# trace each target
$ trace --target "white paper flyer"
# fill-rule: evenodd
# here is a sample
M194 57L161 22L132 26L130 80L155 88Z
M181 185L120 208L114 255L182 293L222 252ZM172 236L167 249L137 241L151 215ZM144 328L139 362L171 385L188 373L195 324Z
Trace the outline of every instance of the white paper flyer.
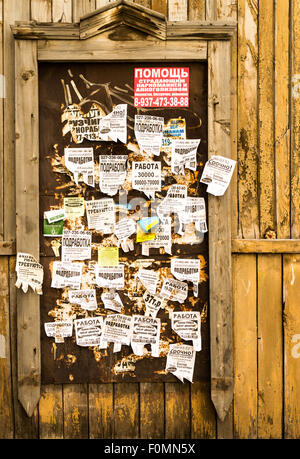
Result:
M146 290L143 296L143 297L145 304L145 314L146 316L150 316L154 318L156 318L158 312L160 308L164 306L164 301L161 297L153 295L147 291Z
M71 321L55 321L57 322L52 322L44 323L44 327L46 335L49 337L54 337L55 339L55 343L62 343L64 342L64 338L73 336L72 335L73 327L73 322Z
M181 174L184 175L184 169L187 168L191 170L195 171L197 167L197 150L200 143L200 139L179 140L173 140L172 145L171 168L171 172L177 175Z
M69 290L68 294L70 303L76 304L80 304L81 308L89 311L93 311L97 309L96 289L86 289L84 290Z
M81 261L88 259L91 259L91 249L92 233L87 231L69 230L64 230L62 237L62 262Z
M172 213L176 213L179 214L184 211L185 203L185 199L187 196L187 185L172 184L169 189L166 196L157 207L157 214L161 219L168 216Z
M198 285L200 278L200 259L189 259L173 258L171 261L171 272L174 276L176 278L181 281L190 281L193 283L194 295L195 297L198 296Z
M31 254L19 252L17 254L16 266L15 270L17 274L17 278L15 286L20 289L20 286L25 294L28 290L28 287L31 287L33 291L40 295L42 294L42 286L43 282L44 274L43 266L37 262L37 261Z
M166 371L171 373L175 376L182 382L184 382L184 378L193 383L193 377L195 361L196 353L192 346L178 343L179 344L170 344L169 351L167 356L166 367Z
M99 128L99 136L101 140L105 141L109 141L111 140L115 142L119 139L124 145L127 141L127 104L118 104L113 110L113 111L106 116L100 119Z
M113 289L124 289L124 265L121 265L109 267L100 266L97 263L96 268L96 276L95 280L98 287Z
M186 299L188 295L188 284L172 278L168 278L164 280L164 281L160 294L163 298L174 301L178 301L179 303L183 303Z
M182 235L184 234L184 228L183 226L193 222L197 231L202 233L207 232L206 215L205 200L201 197L186 197L185 200L185 204L184 209L179 215L179 220L180 226L177 232Z
M201 177L200 182L204 183L208 185L207 192L216 196L222 196L225 192L228 187L233 174L236 163L236 161L222 156L213 155L206 163Z
M153 357L159 357L159 351L160 329L161 323L160 319L151 317L149 316L133 315L132 331L131 342L131 346L135 355L142 356L144 352L144 347L147 343L151 345L151 353Z
M156 292L157 285L158 281L158 273L153 270L146 269L142 268L139 268L137 275L139 279L143 285L150 293L154 295Z
M84 139L91 141L99 141L99 124L100 120L105 114L103 110L95 103L93 103L90 109L86 114L81 109L77 104L73 104L66 107L61 117L62 122L67 121L63 128L62 132L64 137L69 131L71 133L73 140L76 144L82 143Z
M130 251L134 249L134 242L131 240L129 240L130 236L136 232L136 223L133 219L129 218L123 218L116 223L114 228L114 232L118 239L118 246L122 245L121 246L124 252L126 252Z
M131 336L132 330L132 316L129 316L121 314L110 314L105 318L103 327L101 347L106 348L109 342L114 342L114 352L119 352L122 345L130 345Z
M111 290L111 291L103 293L102 292L101 299L103 302L105 310L106 309L112 310L121 313L123 306L122 300L121 299L118 293L113 290Z
M128 157L127 155L101 155L99 158L99 186L101 191L106 194L110 196L114 196L118 191L125 181L127 173L127 168L126 164Z
M113 198L104 198L95 200L85 201L86 206L87 220L88 224L88 228L103 232L105 234L112 234L115 221L115 206Z
M159 225L155 229L155 237L153 240L142 242L142 255L149 256L149 250L152 248L164 248L165 252L171 255L172 251L171 252L172 247L171 234L171 220L170 216L165 218L161 219Z
M80 319L74 320L76 341L77 345L85 347L90 346L100 346L102 329L103 325L103 316L98 316L96 317L91 317Z
M150 155L154 155L159 156L162 143L163 132L164 124L164 118L155 116L145 115L135 115L135 121L134 128L135 136L137 140L140 150Z
M132 188L140 191L144 192L147 197L151 198L155 198L155 191L161 191L161 161L142 161L138 162L132 161Z
M84 183L92 187L96 186L95 185L94 174L94 159L93 148L82 148L79 147L75 148L64 148L65 165L73 174L75 183L78 185L79 177L81 174Z
M58 261L54 261L52 269L52 279L51 288L63 288L68 286L75 290L80 289L81 284L82 272L83 264L81 263L64 262Z
M187 341L191 340L193 342L193 346L196 351L201 351L201 317L199 311L181 311L177 312L173 311L171 314L171 324L172 328L183 340Z

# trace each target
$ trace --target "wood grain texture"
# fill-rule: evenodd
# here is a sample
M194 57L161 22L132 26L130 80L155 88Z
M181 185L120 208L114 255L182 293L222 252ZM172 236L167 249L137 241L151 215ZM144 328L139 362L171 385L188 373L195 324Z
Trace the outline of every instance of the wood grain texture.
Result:
M78 22L82 16L83 16L96 10L96 0L83 0L77 1L79 0L73 0L73 6L72 10L73 14L73 22Z
M259 169L260 191L259 195L260 233L261 238L265 237L268 231L276 232L275 199L275 166L274 143L274 37L274 4L273 0L266 0L259 3L258 46L259 50L258 61L258 65L259 79L258 83L259 97L259 108L258 112L259 118Z
M25 41L17 41L15 50L16 88L16 212L17 231L16 236L17 251L29 253L39 260L39 166L38 119L38 90L37 47L35 42ZM18 316L18 396L28 416L32 415L40 396L40 325L39 296L30 289L26 294L19 288L17 294Z
M187 0L168 0L168 17L169 21L186 21L187 19L187 14L188 4Z
M64 439L84 439L88 438L88 393L87 384L65 384L63 387L63 396L64 418Z
M237 61L238 85L237 89L238 107L238 164L237 168L238 174L238 195L239 225L238 234L244 238L255 238L259 237L259 222L258 217L259 213L258 198L258 148L257 115L258 108L257 103L257 90L258 78L257 67L258 51L257 36L258 14L255 3L247 0L239 0L238 5L238 57Z
M216 438L216 416L213 404L212 403L210 395L210 384L207 382L196 382L191 385L191 438L200 439L212 439Z
M186 438L190 438L191 432L190 428L191 424L190 413L190 383L185 383L185 384L174 382L176 383L165 383L165 438L170 439L174 438L179 439Z
M232 253L300 253L300 239L232 239Z
M51 22L52 20L52 0L31 0L31 20L34 20L40 22Z
M257 330L256 311L257 303L256 290L257 286L256 271L256 255L233 255L233 297L234 319L234 434L235 438L244 439L252 439L257 437Z
M153 10L165 15L167 18L168 10L168 0L152 0L151 8L153 9Z
M52 0L52 18L53 22L72 22L72 0Z
M104 439L113 438L114 417L113 404L113 384L89 384L89 438L94 439Z
M188 7L188 20L190 21L201 20L205 20L205 16L206 10L205 0L189 0Z
M2 165L0 169L0 223L0 241L4 239L4 173L3 169L4 159L3 126L3 115L5 92L5 80L3 66L3 0L1 0L0 3L0 164Z
M292 8L291 13L291 39L290 46L291 60L290 64L291 68L291 73L290 77L291 81L291 162L291 237L296 238L300 238L300 159L299 155L300 147L300 125L299 121L300 117L300 26L299 22L300 12L300 3L296 0L291 1Z
M140 426L140 438L149 439L154 439L164 438L164 421L165 417L164 408L164 383L148 383L140 383L140 420L139 418Z
M300 390L300 324L299 301L300 275L300 255L285 255L283 258L284 308L284 437L290 439L296 439L300 437L300 412L299 408Z
M282 326L282 259L281 255L258 255L257 260L258 302L257 310L258 324L258 424L258 438L282 438L283 389L283 349Z
M62 385L45 385L41 387L41 397L39 403L38 409L39 417L39 439L63 439L63 419L64 415L63 402L63 396Z
M139 383L114 383L114 438L132 439L139 438Z

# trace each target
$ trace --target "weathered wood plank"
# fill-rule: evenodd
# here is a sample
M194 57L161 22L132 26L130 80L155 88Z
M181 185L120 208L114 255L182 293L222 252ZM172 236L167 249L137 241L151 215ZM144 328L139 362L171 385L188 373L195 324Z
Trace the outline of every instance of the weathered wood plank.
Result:
M259 213L258 200L258 153L257 120L257 86L258 82L257 65L258 54L257 37L258 12L255 7L256 3L245 0L239 0L238 5L238 90L238 184L239 228L238 233L244 238L255 238L259 237L259 224L258 217Z
M152 0L152 4L151 7L153 10L165 15L167 18L168 8L168 0Z
M79 0L73 0L73 10L72 8L73 14L73 22L78 22L82 16L92 12L96 9L96 0L83 0L77 1Z
M190 400L190 383L165 383L165 439L173 439L190 438L191 432Z
M10 26L16 20L24 20L29 21L30 17L30 7L29 0L3 0L3 69L5 78L6 96L4 100L3 125L3 139L5 147L4 152L4 162L3 166L4 174L4 240L7 241L15 239L16 231L15 206L15 114L13 109L15 101L14 61L14 40L11 31Z
M205 20L205 16L206 10L205 0L189 0L188 9L188 18L190 21L199 20Z
M300 253L300 239L232 239L232 253Z
M232 296L231 273L231 233L230 228L231 218L230 187L222 197L209 196L209 240L210 248L209 259L210 271L209 275L210 283L210 329L211 351L211 396L220 420L224 420L232 400L233 392L232 332ZM209 77L208 90L208 144L209 148L208 155L219 154L230 158L230 131L226 126L230 125L230 42L210 42L208 46L208 73Z
M216 438L216 417L214 407L211 400L210 393L210 387L209 383L205 382L196 382L191 385L191 438L202 439L211 439Z
M52 0L31 0L31 20L35 20L39 22L51 22L52 18Z
M256 283L256 255L242 255L238 256L234 255L232 264L233 278L233 302L234 324L234 433L234 437L241 439L252 439L257 437L257 331L256 310L257 306Z
M39 439L63 439L63 400L62 385L44 385L41 389L41 396L38 409L39 415Z
M257 309L258 325L258 424L258 438L282 438L283 385L283 359L282 318L282 262L281 255L258 255L257 261L258 303Z
M168 0L168 17L169 21L186 21L187 19L187 12L188 4L187 0L181 0L180 2L177 0Z
M267 0L259 3L258 45L259 49L258 62L259 82L258 86L259 92L259 128L258 132L259 138L259 174L260 186L259 203L260 209L259 213L260 217L260 235L263 239L269 231L276 234L275 198L275 167L274 144L274 38L274 4L273 0Z
M291 61L290 65L291 69L291 80L292 85L291 96L291 238L300 238L300 158L299 154L300 148L300 125L299 121L300 117L300 26L299 22L300 12L300 2L296 0L291 1L292 8L291 13L291 47L290 51L291 55Z
M290 238L290 144L289 111L289 35L289 3L284 0L278 0L275 5L275 105L275 150L276 172L276 200L277 238Z
M16 83L16 220L17 227L16 238L17 251L30 253L39 261L39 170L38 113L38 81L37 58L37 42L23 41L16 41L15 55ZM27 414L31 416L40 396L40 323L39 296L30 289L26 294L19 288L17 292L18 321L18 396Z
M136 3L147 8L151 9L151 0L132 0Z
M0 244L0 256L14 255L16 252L16 246L15 241L1 241Z
M298 439L300 436L300 412L299 408L300 390L300 321L299 299L300 279L300 255L287 255L283 257L284 307L284 438L293 439Z
M64 439L84 439L88 438L88 401L87 384L65 384L63 387L63 398L64 420Z
M52 18L53 22L72 22L72 0L52 0Z
M113 423L114 425L113 416L113 384L89 384L89 438L94 439L106 439L113 438Z
M7 257L0 257L0 388L0 434L2 439L9 438L13 438L14 430L14 425L12 399L11 361L10 344L10 332L9 319L10 315L9 310L9 261Z
M217 16L217 0L206 0L206 20L210 20L212 21L216 20Z
M0 0L0 162L2 166L0 169L0 223L0 241L4 239L4 172L3 170L4 158L3 129L3 115L5 92L5 80L3 66L3 0Z
M139 438L139 383L114 383L114 438L128 438L132 439Z
M140 438L148 439L155 438L155 439L164 438L164 383L140 383Z

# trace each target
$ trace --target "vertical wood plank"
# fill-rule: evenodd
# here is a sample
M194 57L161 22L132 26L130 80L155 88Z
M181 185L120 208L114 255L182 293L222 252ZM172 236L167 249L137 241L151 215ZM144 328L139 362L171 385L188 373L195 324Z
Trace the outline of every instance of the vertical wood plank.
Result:
M217 16L217 0L206 0L206 19L207 21L211 20L212 21L216 20Z
M63 406L62 385L44 385L41 389L41 397L39 403L39 439L63 439Z
M151 0L132 0L136 3L147 8L151 8Z
M276 234L275 201L275 167L274 144L274 68L273 64L274 60L274 4L273 0L266 0L263 2L259 2L259 32L258 36L259 56L258 65L259 63L259 125L259 169L260 191L259 199L260 213L260 235L262 238L266 237L267 232L272 231L274 235Z
M110 3L111 0L96 0L96 9L100 8L104 6L109 3Z
M113 438L113 384L89 384L89 439L106 439Z
M140 438L147 439L154 439L164 438L164 383L140 383Z
M31 20L34 20L38 22L51 22L52 18L52 0L31 0Z
M168 17L169 21L186 21L187 19L187 0L168 0Z
M167 17L168 13L168 0L152 0L151 8L155 11L156 11L163 14Z
M139 438L139 383L114 383L114 438L130 438L132 439Z
M1 163L0 172L0 233L0 240L3 240L4 236L4 172L3 168L4 164L4 154L3 131L4 128L3 123L3 115L5 92L5 81L3 65L3 0L0 0L0 165Z
M73 0L73 5L72 9L73 13L73 22L78 22L83 15L90 13L96 9L96 0L83 0L77 1L79 0Z
M238 5L238 57L237 61L238 69L238 128L238 197L239 219L239 228L238 232L241 237L254 239L259 237L259 221L258 217L259 213L258 200L258 152L257 117L258 119L257 92L258 76L257 69L258 49L257 38L258 12L255 6L256 2L250 2L247 0L239 0Z
M37 57L37 43L29 40L17 40L15 49L16 87L16 217L17 228L16 237L17 251L30 253L39 261L39 164L38 119L38 80ZM39 296L30 289L26 294L19 288L17 294L18 318L18 396L27 414L31 416L40 396L40 321Z
M52 18L53 22L72 22L72 0L52 0Z
M64 419L64 439L84 439L88 438L88 401L87 384L65 384L63 387L63 397Z
M277 237L282 239L290 237L290 154L289 101L289 2L282 0L277 0L275 4L275 150L276 172L276 197Z
M205 20L205 15L206 9L205 0L189 0L188 9L188 17L189 21L196 21Z
M233 299L234 331L234 437L241 439L255 439L257 436L257 321L256 316L257 302L256 255L233 255L233 261L232 265L233 275Z
M0 389L0 434L2 439L9 438L13 438L13 419L12 396L11 364L10 355L10 338L9 315L9 264L8 257L1 256L0 259Z
M300 2L296 0L291 1L292 8L291 13L291 41L290 45L291 49L291 82L292 86L291 91L291 238L300 238L300 158L299 154L300 148L300 125L299 121L300 117L300 26L299 22L300 12Z
M210 248L209 259L210 271L209 275L210 281L210 330L212 399L219 417L222 422L232 401L233 391L232 333L232 295L231 272L231 210L230 187L222 197L209 196L209 244ZM211 41L208 46L208 74L209 78L208 87L208 135L209 157L214 154L219 154L227 157L231 157L230 120L230 42L217 42Z
M165 439L173 439L190 438L191 432L190 403L190 383L165 383Z
M216 438L216 419L214 407L211 400L210 393L210 384L206 382L196 382L191 385L191 438L200 439L212 439Z
M283 277L284 281L284 437L290 439L299 439L300 435L300 412L299 408L300 392L300 317L299 300L300 278L300 255L285 255L283 265L284 273Z
M15 101L14 61L14 47L15 45L10 26L14 21L21 20L28 21L30 18L30 7L29 0L3 0L3 66L6 88L6 96L4 100L3 124L4 126L3 133L5 149L4 150L4 200L4 240L10 240L15 239L16 233L15 200L15 114L13 109Z
M283 350L282 327L282 264L281 255L258 255L257 261L258 297L258 438L282 438L283 385Z

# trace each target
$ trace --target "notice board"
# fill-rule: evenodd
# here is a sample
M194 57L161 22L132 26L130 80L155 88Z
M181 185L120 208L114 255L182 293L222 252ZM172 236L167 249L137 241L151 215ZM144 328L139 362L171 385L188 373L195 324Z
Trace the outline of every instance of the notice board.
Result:
M198 259L200 263L200 272L197 295L195 297L193 283L188 281L188 296L182 303L167 299L157 313L161 325L159 355L154 357L149 344L145 345L142 355L136 355L130 345L122 345L121 350L114 352L113 343L102 349L98 346L81 346L76 343L74 328L71 335L58 340L45 334L45 323L102 317L117 312L105 308L102 295L110 290L95 285L94 270L99 261L99 250L116 247L119 241L113 231L107 233L89 228L85 205L82 216L74 218L65 218L62 223L64 230L91 231L91 258L83 261L84 280L82 289L96 289L96 309L90 310L70 301L69 288L51 288L54 262L62 260L62 237L53 235L44 226L44 213L52 210L65 208L65 198L83 198L84 202L108 198L114 199L116 222L122 218L130 218L137 222L150 217L154 219L157 207L166 197L172 185L186 185L188 197L203 197L207 208L206 185L200 183L201 174L207 158L207 63L197 62L105 63L73 63L39 63L39 76L40 202L40 258L45 273L41 303L41 335L42 383L87 383L125 381L179 381L174 375L166 370L166 359L170 344L184 342L171 327L171 311L199 311L201 318L201 350L196 353L193 381L209 380L208 232L196 231L195 223L187 223L182 234L177 233L179 223L177 213L171 213L171 254L162 247L151 247L146 255L142 242L138 242L136 232L129 237L131 250L126 251L127 246L120 245L118 262L124 267L124 288L116 289L122 304L120 313L127 316L145 316L145 286L138 275L140 269L155 271L158 279L155 295L159 296L165 279L172 278L171 269L172 259ZM176 88L169 99L157 99L145 93L146 100L135 102L135 72L137 68L150 70L145 74L153 77L152 68L160 78L159 69L168 69L168 77L176 77L178 69L188 69L188 102L186 98L186 87ZM163 118L165 135L158 155L151 155L141 151L135 133L135 115L149 115ZM195 170L186 167L182 174L172 173L171 143L167 133L173 131L184 132L185 139L201 139L197 149ZM112 158L127 156L125 177L116 194L111 196L100 190L100 162L108 156ZM143 191L132 187L132 169L136 163L160 162L161 188L149 197ZM94 173L94 184L87 174L76 178L67 166L66 149L78 148L93 149ZM122 138L122 132L115 140L97 140L98 119L104 120L102 124L104 138L106 125L104 118L121 106L126 106L126 139ZM70 106L77 117L76 123L70 121ZM107 178L113 188L114 179L113 171Z

